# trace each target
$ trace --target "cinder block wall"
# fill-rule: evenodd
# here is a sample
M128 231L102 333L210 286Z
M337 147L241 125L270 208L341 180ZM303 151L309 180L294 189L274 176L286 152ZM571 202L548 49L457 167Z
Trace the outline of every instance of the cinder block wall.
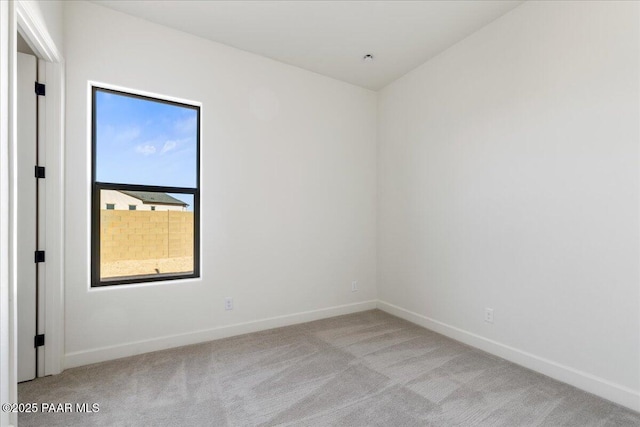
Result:
M108 262L122 260L140 260L169 258L193 256L193 212L169 211L137 211L101 210L101 262Z

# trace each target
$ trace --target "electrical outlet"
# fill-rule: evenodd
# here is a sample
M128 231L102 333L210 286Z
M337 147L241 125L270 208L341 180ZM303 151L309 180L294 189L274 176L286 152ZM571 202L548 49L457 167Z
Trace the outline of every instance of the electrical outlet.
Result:
M233 310L233 299L230 297L225 297L224 302L225 311L226 310Z
M493 313L493 309L491 308L485 308L485 312L484 317L485 322L489 323L493 323L494 322Z
M358 282L356 281L352 281L351 287L351 291L354 292L358 291L359 290L358 286Z

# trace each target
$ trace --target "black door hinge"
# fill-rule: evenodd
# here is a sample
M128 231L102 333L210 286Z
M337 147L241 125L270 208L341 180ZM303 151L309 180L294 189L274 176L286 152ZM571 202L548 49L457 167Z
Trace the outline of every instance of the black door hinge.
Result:
M41 96L45 96L45 84L39 83L40 82L35 82L35 91L36 95Z
M35 348L46 345L45 344L45 335L43 334L39 334L34 337L34 346Z
M45 262L45 251L35 251L35 263L38 263Z
M38 178L45 178L45 167L39 166L35 166L35 177Z

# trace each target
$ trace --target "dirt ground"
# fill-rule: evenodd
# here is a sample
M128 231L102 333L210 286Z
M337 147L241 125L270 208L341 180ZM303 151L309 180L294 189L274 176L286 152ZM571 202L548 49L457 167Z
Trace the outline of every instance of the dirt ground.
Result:
M193 271L193 256L183 257L146 260L124 260L109 262L105 262L101 264L101 278L125 277L130 276L160 274L188 272Z

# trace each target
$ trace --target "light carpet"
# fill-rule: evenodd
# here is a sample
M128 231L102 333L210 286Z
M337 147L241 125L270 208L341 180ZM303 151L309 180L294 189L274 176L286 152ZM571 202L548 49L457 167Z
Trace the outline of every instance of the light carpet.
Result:
M111 361L67 370L61 374L19 384L20 402L79 403L99 403L98 413L50 413L20 414L19 426L254 426L258 425L341 426L640 426L640 414L377 310L354 314Z

